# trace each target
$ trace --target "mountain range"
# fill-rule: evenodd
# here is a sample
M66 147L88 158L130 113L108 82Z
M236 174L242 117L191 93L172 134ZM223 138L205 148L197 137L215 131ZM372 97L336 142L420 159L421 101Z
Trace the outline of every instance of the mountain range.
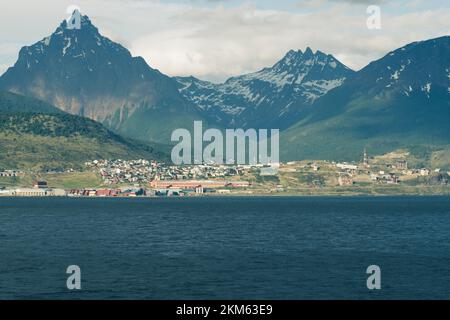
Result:
M300 107L311 105L319 98L331 90L343 84L346 79L355 73L332 56L319 51L315 53L308 47L303 54L302 50L288 52L285 57L278 62L272 67L264 69L258 72L231 78L222 84L215 84L197 79L193 77L175 78L179 83L179 89L185 98L197 105L214 121L221 123L226 127L261 128L285 128L294 123Z
M82 16L80 29L69 29L64 20L53 34L32 45L20 49L18 61L0 77L0 89L40 99L64 112L98 121L114 132L137 140L170 143L170 133L177 128L192 128L194 119L204 121L206 126L223 128L278 128L282 130L280 151L283 160L306 159L355 160L366 146L373 153L386 152L394 149L421 146L436 148L450 148L450 36L413 43L393 51L359 71L355 72L344 65L331 55L308 48L304 51L292 50L272 66L253 73L233 77L219 84L201 80L194 77L170 77L151 67L140 57L133 57L127 49L101 35L87 16Z
M286 131L281 142L290 147L280 148L286 158L309 157L349 159L365 147L377 154L401 148L410 148L420 146L450 147L450 36L439 38L413 43L393 51L359 71L341 86L325 95L303 114L302 119Z

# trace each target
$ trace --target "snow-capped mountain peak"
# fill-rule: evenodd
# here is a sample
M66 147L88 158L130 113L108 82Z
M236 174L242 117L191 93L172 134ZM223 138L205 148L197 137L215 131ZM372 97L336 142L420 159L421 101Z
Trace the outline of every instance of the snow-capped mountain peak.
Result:
M450 37L447 36L425 41L414 42L388 53L385 57L371 63L358 73L356 84L361 87L361 90L369 90L376 95L384 95L386 91L397 93L406 97L412 98L418 95L423 97L430 98L435 94L440 95L448 95L450 86L450 74L449 76L450 65L448 58L450 55L449 49Z
M332 89L341 85L353 72L332 56L319 51L314 52L309 46L304 52L300 50L291 50L279 61L271 67L263 69L257 72L230 78L225 83L217 85L193 78L178 78L180 92L189 100L210 114L213 119L221 121L225 124L229 124L247 126L252 125L257 126L262 121L261 117L268 116L272 119L280 119L281 124L292 114L297 112L301 105L309 105Z
M87 16L81 16L79 27L70 27L66 20L62 21L53 33L32 45L24 47L20 50L18 61L0 78L0 88L41 99L54 105L67 112L88 117L106 124L111 128L117 130L125 126L134 129L133 125L126 125L126 121L136 121L132 118L137 111L145 115L156 110L164 110L162 114L189 112L197 114L197 110L185 101L177 89L177 82L149 66L142 57L133 57L127 49L103 36Z
M98 29L92 23L88 16L81 16L80 21L80 28L69 28L66 20L63 20L54 33L31 46L25 46L20 50L18 63L25 63L28 70L39 67L40 61L47 60L51 56L55 63L62 63L61 73L65 71L67 66L67 61L71 61L70 65L77 61L78 67L89 72L91 72L100 65L111 68L113 67L113 60L125 58L130 60L131 56L128 50L123 47L119 44L113 42L100 34ZM98 59L99 55L105 57L104 59ZM66 74L68 80L72 75Z

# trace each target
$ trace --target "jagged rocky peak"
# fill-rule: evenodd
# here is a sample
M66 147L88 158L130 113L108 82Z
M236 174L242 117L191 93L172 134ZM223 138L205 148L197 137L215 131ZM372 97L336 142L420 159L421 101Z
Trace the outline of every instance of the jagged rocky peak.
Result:
M79 30L87 27L95 30L98 31L98 29L93 25L91 21L87 15L82 15L80 11L76 8L73 13L71 18L68 20L63 20L60 26L61 27L65 29L74 30ZM77 25L78 19L80 19L80 27L79 29ZM69 23L70 21L70 25L69 27Z
M48 56L62 58L78 58L85 59L90 56L98 56L98 52L102 52L104 56L108 55L108 51L113 54L118 53L127 57L132 57L128 50L119 44L113 42L107 38L101 35L98 29L91 21L87 15L82 15L76 11L72 16L73 20L77 15L79 20L77 22L64 20L51 35L32 45L23 47L20 53L21 57L34 58L36 59L26 59L28 69L39 63L39 57ZM111 64L110 60L105 62Z
M315 55L314 51L308 46L305 50L305 52L304 52L300 49L296 50L290 49L285 56L285 58L299 58L299 57ZM318 54L321 51L317 51Z
M300 50L294 51L296 50L289 50L286 55L278 62L274 65L291 65L303 60L304 56L303 52Z
M100 37L99 29L94 25L93 25L91 21L87 15L82 15L79 13L73 12L72 19L79 14L79 20L80 18L79 24L72 21L73 25L69 24L67 20L63 20L53 34L48 37L44 38L40 43L44 42L48 46L53 38L66 37L74 37L79 36L83 34L89 33L91 35L96 35Z
M126 124L138 111L146 116L155 110L159 110L165 116L173 112L183 112L196 114L196 108L186 103L178 91L176 82L148 65L142 57L133 57L126 48L102 35L87 15L80 15L77 22L63 20L52 34L30 46L21 49L17 62L0 79L0 88L9 91L41 99L69 113L85 116L104 123L114 130L127 130L136 126ZM149 126L153 123L149 121Z
M354 72L345 66L332 56L319 51L315 52L308 46L304 52L300 50L291 50L286 53L283 58L270 67L265 68L260 71L230 78L225 83L216 85L195 79L183 78L178 78L180 92L190 101L195 104L201 109L210 113L213 119L219 118L234 125L248 126L252 125L257 126L261 123L274 122L280 119L279 123L288 123L284 120L299 110L305 105L309 105L329 91L343 84L348 77L352 76Z
M317 64L321 66L327 66L333 69L343 69L350 70L330 54L326 54L319 50L315 52L308 46L303 53L302 50L291 50L278 62L274 66L275 69L279 69L288 68L295 73L295 68L306 66L310 67Z

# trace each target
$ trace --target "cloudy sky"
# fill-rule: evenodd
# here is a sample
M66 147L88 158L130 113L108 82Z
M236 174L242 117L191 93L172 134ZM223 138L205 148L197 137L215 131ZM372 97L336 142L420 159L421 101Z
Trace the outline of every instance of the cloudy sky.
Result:
M103 34L127 47L135 55L143 56L151 66L169 75L193 75L205 80L222 81L231 76L256 71L264 67L272 65L290 49L303 50L307 47L332 54L348 66L356 70L362 68L372 60L380 58L390 51L411 42L450 34L450 0L243 0L84 0L41 0L37 1L21 0L0 0L0 74L15 62L20 48L33 43L52 33L63 19L68 18L67 9L72 4L81 8L82 13L88 15ZM369 5L378 5L381 10L381 30L369 30L365 24L369 15L366 11Z

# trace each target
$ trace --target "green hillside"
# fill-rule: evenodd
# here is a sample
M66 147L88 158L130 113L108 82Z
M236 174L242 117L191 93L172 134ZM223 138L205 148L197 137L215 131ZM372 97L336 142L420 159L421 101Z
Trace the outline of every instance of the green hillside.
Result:
M302 110L301 120L282 134L280 142L282 159L291 159L360 160L363 149L367 148L372 155L385 153L400 149L406 149L420 156L422 161L436 163L446 167L450 166L450 159L446 156L450 147L450 80L448 67L450 54L450 37L442 37L421 42L413 43L392 52L365 67L340 87L330 91L309 108Z
M424 159L430 156L433 151L450 149L450 133L448 123L450 116L450 107L448 99L435 99L425 101L421 99L413 101L402 99L395 95L387 95L376 99L356 98L349 102L344 100L344 96L348 97L347 93L342 90L332 94L318 106L318 110L312 112L301 121L282 134L280 141L280 151L283 159L303 159L348 160L360 160L364 148L368 149L371 154L383 154L397 149L420 150Z
M51 105L40 100L20 95L5 91L0 91L0 112L5 113L14 113L18 112L25 113L31 112L32 113L64 113L57 108Z
M81 168L85 161L96 159L135 159L139 158L154 159L165 159L164 147L140 142L122 137L110 131L100 124L92 120L59 112L55 112L54 108L38 100L16 95L2 94L0 106L0 169L18 169L31 168L37 170L54 169Z

